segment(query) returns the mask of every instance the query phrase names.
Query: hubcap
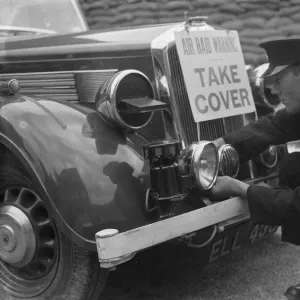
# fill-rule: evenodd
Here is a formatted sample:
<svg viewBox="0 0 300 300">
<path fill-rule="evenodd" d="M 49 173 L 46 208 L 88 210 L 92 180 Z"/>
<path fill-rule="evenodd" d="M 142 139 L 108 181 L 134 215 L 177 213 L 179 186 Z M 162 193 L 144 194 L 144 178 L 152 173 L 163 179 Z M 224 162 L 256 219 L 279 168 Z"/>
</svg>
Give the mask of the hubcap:
<svg viewBox="0 0 300 300">
<path fill-rule="evenodd" d="M 2 241 L 2 244 L 0 244 L 0 254 L 1 252 L 1 248 L 5 249 L 4 250 L 4 251 L 11 252 L 15 247 L 16 243 L 14 234 L 13 229 L 9 226 L 5 225 L 1 225 L 3 226 L 0 226 L 0 241 Z"/>
<path fill-rule="evenodd" d="M 45 277 L 52 270 L 56 263 L 58 251 L 58 241 L 55 226 L 45 207 L 43 202 L 37 194 L 30 189 L 20 186 L 11 186 L 0 190 L 0 283 L 1 281 L 1 264 L 10 272 L 20 278 L 28 280 L 34 280 Z"/>
<path fill-rule="evenodd" d="M 34 255 L 36 248 L 36 240 L 33 228 L 28 218 L 24 212 L 20 209 L 14 206 L 10 205 L 6 205 L 0 208 L 0 258 L 4 261 L 12 265 L 17 267 L 21 267 L 26 265 L 30 262 Z"/>
<path fill-rule="evenodd" d="M 59 250 L 59 240 L 55 225 L 42 200 L 33 190 L 19 185 L 11 185 L 0 188 L 0 290 L 0 294 L 4 293 L 21 299 L 34 298 L 48 288 L 55 276 L 58 264 Z M 14 177 L 10 177 L 8 181 L 13 182 Z"/>
</svg>

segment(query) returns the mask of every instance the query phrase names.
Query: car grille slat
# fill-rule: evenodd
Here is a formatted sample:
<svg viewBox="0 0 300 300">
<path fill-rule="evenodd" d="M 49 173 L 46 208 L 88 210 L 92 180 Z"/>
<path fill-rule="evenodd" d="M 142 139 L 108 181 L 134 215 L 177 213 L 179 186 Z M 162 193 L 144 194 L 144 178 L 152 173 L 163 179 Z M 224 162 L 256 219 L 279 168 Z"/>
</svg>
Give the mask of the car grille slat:
<svg viewBox="0 0 300 300">
<path fill-rule="evenodd" d="M 43 97 L 60 101 L 65 100 L 75 102 L 83 102 L 94 103 L 96 94 L 101 85 L 108 79 L 115 74 L 116 70 L 96 70 L 94 71 L 78 71 L 74 72 L 70 71 L 58 72 L 21 73 L 7 74 L 0 74 L 0 81 L 4 81 L 13 79 L 17 79 L 20 83 L 21 87 L 20 94 L 31 96 Z"/>
<path fill-rule="evenodd" d="M 195 123 L 194 120 L 185 84 L 178 54 L 176 46 L 173 46 L 168 49 L 168 55 L 170 67 L 172 88 L 174 92 L 174 105 L 179 114 L 179 126 L 183 129 L 185 137 L 185 143 L 188 144 L 198 141 L 198 136 L 197 125 L 198 127 L 201 140 L 207 140 L 211 141 L 236 129 L 243 126 L 242 116 L 238 116 L 223 118 Z"/>
<path fill-rule="evenodd" d="M 37 95 L 44 94 L 48 95 L 63 94 L 70 94 L 70 91 L 71 93 L 73 89 L 74 90 L 74 94 L 76 94 L 76 89 L 60 88 L 22 88 L 22 93 L 27 94 L 32 94 Z"/>
<path fill-rule="evenodd" d="M 174 90 L 174 94 L 176 98 L 176 105 L 179 112 L 179 116 L 181 125 L 184 129 L 187 139 L 189 144 L 197 140 L 197 128 L 195 123 L 193 117 L 186 89 L 182 72 L 176 47 L 169 48 L 169 57 L 171 70 L 171 74 L 172 86 Z"/>
<path fill-rule="evenodd" d="M 0 80 L 9 80 L 13 78 L 22 81 L 29 81 L 33 80 L 37 81 L 46 80 L 69 80 L 67 79 L 74 81 L 74 75 L 72 72 L 68 73 L 51 73 L 53 72 L 45 73 L 40 73 L 36 72 L 38 73 L 25 73 L 5 74 L 0 74 Z"/>
<path fill-rule="evenodd" d="M 74 80 L 38 80 L 40 81 L 32 80 L 22 80 L 22 88 L 32 88 L 36 87 L 47 88 L 55 87 L 60 88 L 74 88 L 75 90 L 75 84 Z"/>
<path fill-rule="evenodd" d="M 91 103 L 95 102 L 95 97 L 97 92 L 102 84 L 108 79 L 112 77 L 115 73 L 115 71 L 111 71 L 107 70 L 107 71 L 103 72 L 81 73 L 75 74 L 75 80 L 78 92 L 80 102 Z"/>
</svg>

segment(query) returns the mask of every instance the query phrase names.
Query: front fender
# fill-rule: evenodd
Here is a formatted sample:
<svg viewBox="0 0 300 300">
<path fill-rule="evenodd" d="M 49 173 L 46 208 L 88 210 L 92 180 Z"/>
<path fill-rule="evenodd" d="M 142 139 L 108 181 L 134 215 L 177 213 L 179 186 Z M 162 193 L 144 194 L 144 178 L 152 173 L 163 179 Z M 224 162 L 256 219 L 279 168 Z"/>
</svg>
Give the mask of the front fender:
<svg viewBox="0 0 300 300">
<path fill-rule="evenodd" d="M 44 200 L 45 204 L 64 233 L 76 243 L 81 246 L 96 251 L 95 233 L 106 228 L 117 228 L 122 232 L 148 223 L 144 206 L 146 190 L 149 186 L 148 164 L 144 160 L 142 154 L 142 146 L 146 141 L 137 135 L 127 135 L 106 124 L 97 114 L 94 110 L 79 106 L 53 100 L 37 99 L 16 95 L 0 98 L 0 128 L 1 142 L 11 149 L 23 163 L 33 179 L 35 184 Z"/>
</svg>

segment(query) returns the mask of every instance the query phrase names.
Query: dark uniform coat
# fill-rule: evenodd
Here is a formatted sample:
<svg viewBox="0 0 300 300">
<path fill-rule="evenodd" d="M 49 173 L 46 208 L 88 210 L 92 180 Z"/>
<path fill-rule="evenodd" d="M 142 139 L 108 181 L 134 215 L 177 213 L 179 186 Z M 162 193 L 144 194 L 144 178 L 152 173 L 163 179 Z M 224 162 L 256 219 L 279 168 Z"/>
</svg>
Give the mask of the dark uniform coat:
<svg viewBox="0 0 300 300">
<path fill-rule="evenodd" d="M 282 240 L 295 244 L 300 245 L 300 162 L 299 158 L 300 153 L 295 153 L 290 155 L 290 165 L 284 166 L 290 173 L 294 171 L 294 181 L 298 184 L 291 183 L 292 189 L 286 188 L 273 189 L 266 187 L 254 185 L 250 185 L 247 191 L 247 200 L 249 205 L 249 209 L 253 223 L 256 223 L 282 226 Z M 233 145 L 239 154 L 242 162 L 248 160 L 257 155 L 271 145 L 285 144 L 286 142 L 300 139 L 300 114 L 290 115 L 284 110 L 280 110 L 274 115 L 263 117 L 256 122 L 248 125 L 235 132 L 229 134 L 223 137 L 226 143 Z"/>
</svg>

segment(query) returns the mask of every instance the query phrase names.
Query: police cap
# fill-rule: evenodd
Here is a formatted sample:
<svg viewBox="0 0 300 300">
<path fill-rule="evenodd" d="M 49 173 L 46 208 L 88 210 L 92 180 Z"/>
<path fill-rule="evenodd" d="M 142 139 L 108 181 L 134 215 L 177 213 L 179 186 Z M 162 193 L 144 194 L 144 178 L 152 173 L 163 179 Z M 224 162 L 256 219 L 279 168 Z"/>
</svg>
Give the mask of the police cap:
<svg viewBox="0 0 300 300">
<path fill-rule="evenodd" d="M 269 66 L 265 72 L 260 77 L 269 77 L 277 74 L 293 64 L 300 61 L 300 39 L 282 39 L 280 40 L 275 40 L 262 43 L 259 46 L 265 49 L 269 62 Z"/>
</svg>

